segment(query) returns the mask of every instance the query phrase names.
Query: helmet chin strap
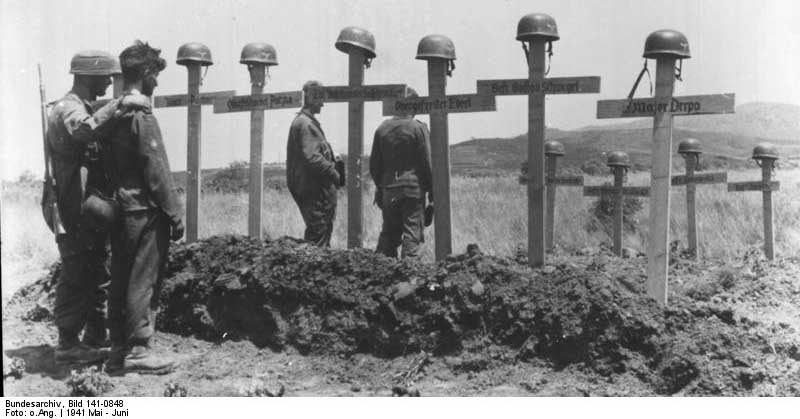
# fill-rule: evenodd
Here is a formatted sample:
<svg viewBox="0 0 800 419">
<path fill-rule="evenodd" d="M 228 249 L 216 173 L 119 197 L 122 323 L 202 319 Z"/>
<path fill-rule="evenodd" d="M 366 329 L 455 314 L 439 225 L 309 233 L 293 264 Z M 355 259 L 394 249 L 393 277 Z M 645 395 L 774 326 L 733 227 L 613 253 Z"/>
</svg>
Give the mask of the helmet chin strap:
<svg viewBox="0 0 800 419">
<path fill-rule="evenodd" d="M 455 64 L 454 60 L 448 60 L 448 66 L 446 72 L 446 73 L 448 77 L 452 77 L 452 74 L 455 69 Z"/>
<path fill-rule="evenodd" d="M 647 65 L 647 59 L 645 59 L 643 68 L 640 72 L 630 92 L 629 91 L 628 100 L 632 99 L 644 74 L 646 73 L 648 77 L 649 84 L 650 90 L 650 94 L 652 97 L 652 88 L 653 90 L 652 81 Z"/>
<path fill-rule="evenodd" d="M 675 69 L 675 78 L 679 81 L 683 81 L 681 76 L 682 74 L 682 66 L 683 58 L 679 59 L 679 64 Z"/>
<path fill-rule="evenodd" d="M 371 67 L 372 62 L 373 58 L 369 58 L 365 56 L 364 61 L 364 67 L 367 69 Z"/>
<path fill-rule="evenodd" d="M 544 75 L 548 75 L 549 74 L 551 62 L 553 54 L 553 48 L 552 41 L 548 41 L 547 45 L 548 61 L 547 67 L 545 72 Z"/>
<path fill-rule="evenodd" d="M 202 86 L 205 78 L 207 74 L 209 67 L 207 64 L 205 67 L 204 65 L 204 70 L 202 75 L 200 79 L 199 85 Z"/>
</svg>

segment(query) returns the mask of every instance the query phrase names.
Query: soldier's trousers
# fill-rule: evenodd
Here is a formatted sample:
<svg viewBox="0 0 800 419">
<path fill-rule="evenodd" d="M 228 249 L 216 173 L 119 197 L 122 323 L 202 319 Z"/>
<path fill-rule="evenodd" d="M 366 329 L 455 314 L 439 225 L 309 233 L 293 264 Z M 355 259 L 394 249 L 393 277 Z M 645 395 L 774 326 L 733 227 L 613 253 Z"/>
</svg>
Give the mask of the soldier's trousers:
<svg viewBox="0 0 800 419">
<path fill-rule="evenodd" d="M 105 326 L 107 290 L 109 282 L 109 249 L 108 234 L 81 231 L 76 233 L 62 234 L 57 237 L 57 243 L 61 259 L 61 271 L 56 286 L 56 293 L 54 311 L 55 323 L 58 328 L 69 335 L 61 338 L 76 339 L 83 327 L 96 338 L 105 339 Z"/>
<path fill-rule="evenodd" d="M 335 187 L 332 186 L 328 188 L 321 188 L 306 195 L 303 195 L 292 192 L 292 196 L 298 206 L 306 226 L 304 237 L 305 240 L 311 242 L 320 247 L 329 247 L 332 234 L 337 202 L 337 193 Z"/>
<path fill-rule="evenodd" d="M 399 197 L 395 198 L 384 195 L 382 205 L 383 224 L 376 251 L 390 257 L 397 257 L 397 247 L 402 244 L 402 257 L 418 257 L 420 244 L 424 241 L 424 199 L 413 197 Z"/>
<path fill-rule="evenodd" d="M 166 262 L 169 244 L 169 222 L 161 210 L 152 209 L 123 214 L 112 232 L 111 284 L 109 298 L 109 318 L 112 344 L 116 346 L 146 346 L 154 332 L 155 326 L 155 313 L 158 303 L 158 291 Z"/>
</svg>

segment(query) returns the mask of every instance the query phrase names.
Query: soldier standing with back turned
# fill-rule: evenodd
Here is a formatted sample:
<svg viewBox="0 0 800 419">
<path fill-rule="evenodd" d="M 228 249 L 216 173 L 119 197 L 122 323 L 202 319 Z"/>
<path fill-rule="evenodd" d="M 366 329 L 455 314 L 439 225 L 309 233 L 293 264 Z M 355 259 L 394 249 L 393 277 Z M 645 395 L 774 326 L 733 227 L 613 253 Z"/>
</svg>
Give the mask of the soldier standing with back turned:
<svg viewBox="0 0 800 419">
<path fill-rule="evenodd" d="M 82 51 L 72 57 L 69 72 L 75 76 L 72 89 L 56 103 L 48 116 L 46 146 L 51 157 L 56 188 L 55 197 L 63 226 L 63 231 L 53 224 L 54 220 L 46 218 L 50 227 L 55 233 L 62 264 L 56 288 L 56 298 L 54 310 L 55 323 L 58 329 L 58 344 L 54 352 L 55 361 L 59 363 L 81 363 L 101 360 L 106 355 L 100 349 L 107 342 L 105 322 L 106 289 L 109 281 L 108 262 L 108 230 L 95 219 L 94 206 L 85 207 L 87 196 L 109 194 L 109 185 L 99 157 L 104 137 L 120 107 L 144 105 L 143 99 L 131 96 L 120 100 L 112 100 L 94 113 L 91 103 L 99 96 L 103 96 L 111 82 L 111 75 L 120 73 L 120 67 L 116 58 L 103 51 Z M 84 327 L 83 341 L 79 341 L 79 334 Z"/>
<path fill-rule="evenodd" d="M 425 195 L 432 203 L 432 178 L 429 151 L 429 130 L 425 124 L 413 118 L 413 114 L 391 118 L 384 121 L 375 132 L 370 160 L 370 173 L 376 186 L 375 202 L 382 211 L 383 223 L 376 251 L 390 257 L 397 257 L 397 248 L 402 244 L 402 257 L 418 257 L 420 243 L 424 241 L 424 217 Z M 409 88 L 406 97 L 411 98 L 417 97 L 416 91 Z"/>
</svg>

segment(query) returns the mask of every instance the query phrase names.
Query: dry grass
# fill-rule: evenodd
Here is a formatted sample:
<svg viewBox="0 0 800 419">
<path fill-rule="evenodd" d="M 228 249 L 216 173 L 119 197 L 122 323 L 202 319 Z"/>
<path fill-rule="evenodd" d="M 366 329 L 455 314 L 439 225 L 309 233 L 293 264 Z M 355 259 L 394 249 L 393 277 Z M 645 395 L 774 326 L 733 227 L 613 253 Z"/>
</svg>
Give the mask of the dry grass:
<svg viewBox="0 0 800 419">
<path fill-rule="evenodd" d="M 527 223 L 525 190 L 512 176 L 484 178 L 453 178 L 451 195 L 453 240 L 453 251 L 462 252 L 468 243 L 477 243 L 487 253 L 504 256 L 512 255 L 516 247 L 526 243 Z M 739 256 L 747 249 L 762 246 L 761 194 L 756 192 L 728 193 L 724 185 L 706 185 L 698 188 L 698 210 L 700 250 L 705 257 L 726 260 Z M 6 183 L 2 192 L 2 264 L 4 278 L 40 270 L 59 256 L 52 236 L 42 220 L 38 204 L 39 196 L 38 187 Z M 563 187 L 558 190 L 557 205 L 556 244 L 561 248 L 572 250 L 611 242 L 603 231 L 589 232 L 585 228 L 592 216 L 589 211 L 593 198 L 582 198 L 580 188 Z M 776 172 L 782 188 L 774 197 L 776 255 L 783 256 L 800 254 L 800 169 Z M 231 194 L 206 194 L 202 199 L 200 237 L 226 233 L 245 234 L 247 229 L 247 195 L 243 193 Z M 300 214 L 287 191 L 265 190 L 263 214 L 265 236 L 270 237 L 288 236 L 302 237 L 303 225 Z M 372 203 L 371 183 L 364 197 L 364 247 L 375 248 L 382 218 L 379 211 Z M 676 186 L 673 190 L 671 208 L 671 238 L 685 244 L 686 228 L 684 189 Z M 332 245 L 340 249 L 346 246 L 347 203 L 345 193 L 341 191 Z M 647 204 L 639 216 L 640 228 L 624 238 L 624 245 L 644 252 L 647 239 Z M 759 170 L 728 173 L 731 181 L 760 179 Z M 426 259 L 433 260 L 433 229 L 427 229 L 423 253 Z M 633 173 L 628 181 L 629 185 L 646 185 L 650 181 L 648 173 Z M 608 179 L 587 176 L 587 184 L 601 184 Z"/>
</svg>

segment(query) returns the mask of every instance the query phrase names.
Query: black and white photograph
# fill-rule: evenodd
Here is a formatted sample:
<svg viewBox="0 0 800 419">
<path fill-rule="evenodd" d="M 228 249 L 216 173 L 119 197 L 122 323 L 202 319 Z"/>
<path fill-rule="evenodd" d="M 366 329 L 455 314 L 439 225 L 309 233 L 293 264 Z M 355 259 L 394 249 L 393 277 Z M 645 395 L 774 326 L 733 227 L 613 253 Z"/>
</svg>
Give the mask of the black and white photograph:
<svg viewBox="0 0 800 419">
<path fill-rule="evenodd" d="M 4 416 L 33 416 L 29 400 L 48 400 L 39 417 L 137 416 L 144 411 L 122 401 L 144 397 L 326 397 L 549 398 L 665 398 L 800 397 L 800 3 L 790 0 L 463 0 L 0 0 L 0 206 L 3 380 Z"/>
</svg>

